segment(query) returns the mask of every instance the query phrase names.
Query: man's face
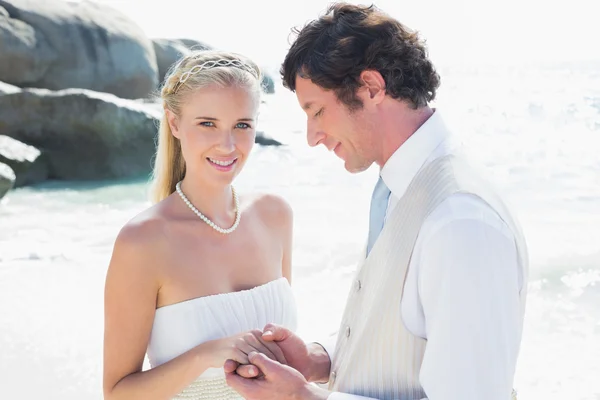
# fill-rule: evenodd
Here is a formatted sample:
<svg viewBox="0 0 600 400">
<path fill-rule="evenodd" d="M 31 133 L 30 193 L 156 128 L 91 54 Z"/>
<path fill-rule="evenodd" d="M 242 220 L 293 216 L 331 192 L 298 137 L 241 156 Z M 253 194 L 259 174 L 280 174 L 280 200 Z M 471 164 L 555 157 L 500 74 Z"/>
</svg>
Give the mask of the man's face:
<svg viewBox="0 0 600 400">
<path fill-rule="evenodd" d="M 350 111 L 347 106 L 340 102 L 333 91 L 325 90 L 308 79 L 297 76 L 296 81 L 296 95 L 301 106 L 307 114 L 307 141 L 310 146 L 324 145 L 328 150 L 332 151 L 345 162 L 345 169 L 352 173 L 360 172 L 369 168 L 376 159 L 375 155 L 377 150 L 375 139 L 374 125 L 372 119 L 364 109 L 359 109 L 355 111 Z"/>
</svg>

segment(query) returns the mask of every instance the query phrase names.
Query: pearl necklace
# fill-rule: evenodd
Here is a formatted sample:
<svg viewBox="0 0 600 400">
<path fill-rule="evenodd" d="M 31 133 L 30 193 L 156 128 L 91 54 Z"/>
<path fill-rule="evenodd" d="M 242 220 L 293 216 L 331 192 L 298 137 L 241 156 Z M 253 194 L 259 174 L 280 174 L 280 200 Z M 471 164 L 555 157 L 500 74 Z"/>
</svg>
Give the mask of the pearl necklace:
<svg viewBox="0 0 600 400">
<path fill-rule="evenodd" d="M 234 188 L 232 186 L 232 190 L 235 206 L 235 210 L 236 216 L 234 224 L 229 228 L 225 229 L 220 227 L 207 217 L 200 212 L 189 200 L 184 194 L 181 189 L 181 181 L 176 184 L 176 189 L 178 193 L 183 200 L 191 210 L 210 226 L 217 231 L 224 234 L 228 234 L 234 231 L 238 227 L 240 219 L 239 202 L 237 194 Z"/>
</svg>

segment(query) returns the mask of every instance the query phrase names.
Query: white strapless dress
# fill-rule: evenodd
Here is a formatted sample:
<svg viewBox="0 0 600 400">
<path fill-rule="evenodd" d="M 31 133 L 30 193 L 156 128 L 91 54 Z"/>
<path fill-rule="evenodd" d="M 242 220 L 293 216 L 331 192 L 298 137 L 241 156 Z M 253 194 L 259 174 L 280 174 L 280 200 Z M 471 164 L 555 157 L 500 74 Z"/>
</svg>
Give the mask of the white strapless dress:
<svg viewBox="0 0 600 400">
<path fill-rule="evenodd" d="M 277 323 L 295 331 L 297 322 L 297 311 L 294 296 L 287 280 L 283 277 L 248 290 L 201 297 L 162 307 L 156 310 L 155 318 L 147 351 L 149 361 L 152 368 L 162 364 L 204 342 L 229 336 L 255 329 L 262 329 L 268 323 Z M 173 399 L 194 400 L 241 399 L 243 398 L 226 384 L 223 368 L 210 368 Z"/>
</svg>

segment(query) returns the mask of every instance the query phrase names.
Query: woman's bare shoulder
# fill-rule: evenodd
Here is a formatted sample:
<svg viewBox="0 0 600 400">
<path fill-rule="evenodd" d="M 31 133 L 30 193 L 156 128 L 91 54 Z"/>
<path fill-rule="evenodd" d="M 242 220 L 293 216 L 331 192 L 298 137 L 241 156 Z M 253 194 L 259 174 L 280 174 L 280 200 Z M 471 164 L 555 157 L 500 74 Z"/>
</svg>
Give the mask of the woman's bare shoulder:
<svg viewBox="0 0 600 400">
<path fill-rule="evenodd" d="M 156 204 L 140 212 L 124 224 L 117 234 L 114 245 L 113 258 L 117 258 L 122 261 L 130 261 L 126 264 L 137 264 L 142 263 L 149 265 L 155 264 L 163 257 L 168 245 L 168 235 L 169 227 L 172 222 L 166 204 Z"/>
<path fill-rule="evenodd" d="M 293 219 L 293 211 L 291 205 L 283 196 L 272 193 L 255 193 L 248 195 L 248 204 L 268 226 L 290 226 Z"/>
</svg>

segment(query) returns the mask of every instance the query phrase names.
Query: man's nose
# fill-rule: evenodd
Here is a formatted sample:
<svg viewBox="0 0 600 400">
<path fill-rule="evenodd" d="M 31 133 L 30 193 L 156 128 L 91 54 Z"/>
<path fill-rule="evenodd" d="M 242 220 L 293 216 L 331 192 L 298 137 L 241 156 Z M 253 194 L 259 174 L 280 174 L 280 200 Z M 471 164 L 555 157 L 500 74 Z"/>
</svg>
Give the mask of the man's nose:
<svg viewBox="0 0 600 400">
<path fill-rule="evenodd" d="M 321 143 L 326 137 L 325 133 L 319 129 L 317 125 L 309 121 L 307 124 L 307 142 L 309 146 L 314 147 Z"/>
</svg>

